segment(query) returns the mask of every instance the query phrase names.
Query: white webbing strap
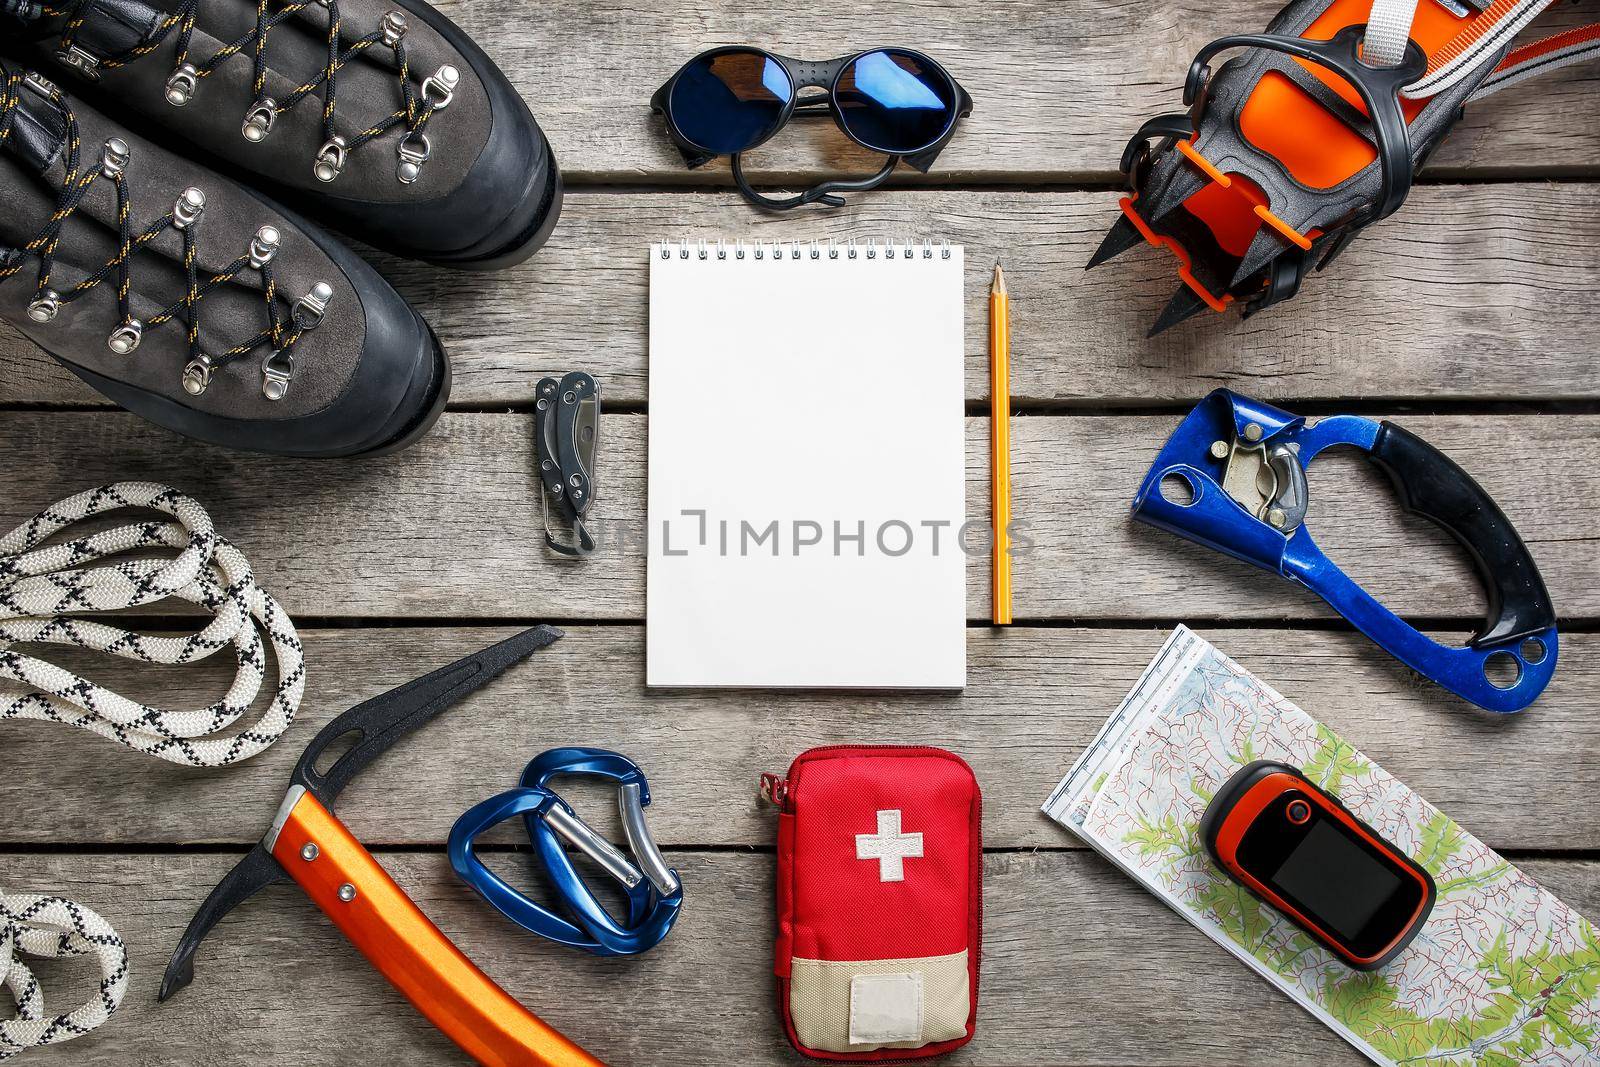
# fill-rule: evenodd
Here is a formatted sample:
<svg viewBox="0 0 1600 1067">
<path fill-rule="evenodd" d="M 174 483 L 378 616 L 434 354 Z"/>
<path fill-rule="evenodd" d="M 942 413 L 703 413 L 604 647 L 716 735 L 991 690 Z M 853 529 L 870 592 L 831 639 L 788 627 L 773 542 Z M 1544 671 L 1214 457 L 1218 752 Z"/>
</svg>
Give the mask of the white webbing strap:
<svg viewBox="0 0 1600 1067">
<path fill-rule="evenodd" d="M 1362 61 L 1376 67 L 1393 67 L 1400 64 L 1405 54 L 1418 0 L 1373 0 L 1361 49 Z"/>
<path fill-rule="evenodd" d="M 1492 4 L 1479 14 L 1444 47 L 1431 56 L 1427 73 L 1416 82 L 1406 87 L 1405 95 L 1413 99 L 1433 96 L 1449 88 L 1490 62 L 1537 18 L 1553 0 L 1495 0 Z"/>
<path fill-rule="evenodd" d="M 126 947 L 114 929 L 96 913 L 68 899 L 28 894 L 9 894 L 0 889 L 0 985 L 5 986 L 18 1011 L 13 1018 L 0 1018 L 0 1061 L 32 1048 L 67 1041 L 88 1033 L 105 1022 L 118 1008 L 128 984 L 128 961 Z M 72 1011 L 52 1016 L 46 1013 L 43 990 L 23 958 L 58 959 L 87 955 L 96 956 L 101 973 L 97 994 Z"/>
<path fill-rule="evenodd" d="M 1554 0 L 1494 0 L 1443 47 L 1430 56 L 1426 73 L 1402 93 L 1409 99 L 1423 99 L 1445 91 L 1481 69 L 1523 32 Z M 1514 51 L 1470 98 L 1476 100 L 1531 77 L 1586 60 L 1600 52 L 1595 40 L 1599 27 L 1583 27 Z M 1362 45 L 1362 59 L 1376 67 L 1393 67 L 1403 60 L 1418 1 L 1426 4 L 1433 0 L 1374 0 Z"/>
<path fill-rule="evenodd" d="M 1520 82 L 1569 66 L 1589 61 L 1600 55 L 1600 24 L 1592 24 L 1566 31 L 1514 49 L 1496 69 L 1474 92 L 1469 101 L 1477 101 Z"/>
<path fill-rule="evenodd" d="M 276 602 L 256 584 L 246 557 L 217 534 L 206 511 L 191 498 L 160 484 L 129 482 L 94 489 L 51 506 L 0 540 L 0 719 L 25 718 L 67 723 L 168 761 L 199 767 L 219 767 L 249 758 L 274 743 L 290 726 L 305 690 L 303 651 L 294 626 Z M 168 711 L 131 700 L 47 661 L 15 651 L 18 644 L 50 644 L 86 648 L 149 664 L 190 664 L 230 647 L 238 663 L 234 683 L 220 701 L 199 710 Z M 149 636 L 79 616 L 151 604 L 171 598 L 199 605 L 214 617 L 199 633 L 177 637 Z M 47 546 L 58 533 L 83 520 L 128 508 L 156 510 L 178 522 L 142 521 Z M 228 736 L 219 736 L 249 711 L 261 689 L 267 668 L 263 637 L 272 647 L 279 679 L 271 701 L 255 722 Z M 168 550 L 165 558 L 120 558 L 153 549 Z"/>
</svg>

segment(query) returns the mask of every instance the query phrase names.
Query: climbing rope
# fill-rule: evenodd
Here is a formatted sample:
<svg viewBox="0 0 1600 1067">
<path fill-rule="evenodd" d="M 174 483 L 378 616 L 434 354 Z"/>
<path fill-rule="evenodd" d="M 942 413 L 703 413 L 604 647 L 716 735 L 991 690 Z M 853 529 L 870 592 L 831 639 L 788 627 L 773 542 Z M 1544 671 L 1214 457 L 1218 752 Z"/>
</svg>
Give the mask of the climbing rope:
<svg viewBox="0 0 1600 1067">
<path fill-rule="evenodd" d="M 32 1048 L 67 1041 L 82 1036 L 103 1024 L 118 1007 L 126 989 L 129 965 L 125 945 L 114 929 L 95 912 L 69 899 L 29 894 L 10 895 L 0 889 L 0 984 L 7 988 L 18 1010 L 14 1019 L 0 1019 L 0 1061 Z M 70 1013 L 46 1016 L 43 990 L 23 958 L 59 959 L 87 955 L 96 956 L 102 973 L 97 994 Z"/>
<path fill-rule="evenodd" d="M 78 123 L 60 90 L 42 79 L 19 75 L 0 63 L 0 148 L 4 148 L 14 128 L 25 85 L 57 106 L 65 122 L 64 169 L 54 211 L 45 219 L 38 234 L 19 250 L 0 249 L 0 285 L 22 271 L 29 256 L 37 259 L 36 289 L 27 314 L 36 323 L 51 323 L 62 309 L 114 278 L 120 323 L 107 338 L 108 347 L 119 355 L 131 355 L 139 346 L 145 329 L 179 321 L 186 327 L 189 361 L 181 378 L 186 391 L 195 396 L 206 390 L 216 369 L 265 345 L 270 352 L 263 364 L 263 391 L 270 401 L 285 397 L 293 372 L 293 352 L 305 333 L 319 325 L 333 290 L 323 282 L 295 304 L 287 321 L 280 306 L 272 264 L 282 237 L 275 226 L 263 226 L 257 231 L 250 249 L 219 271 L 201 276 L 196 232 L 206 204 L 203 192 L 194 186 L 183 191 L 170 211 L 136 233 L 131 224 L 131 201 L 126 172 L 132 154 L 126 141 L 113 137 L 104 144 L 98 166 L 84 167 Z M 83 204 L 97 181 L 113 183 L 119 240 L 116 251 L 102 267 L 62 293 L 52 285 L 56 257 L 66 223 Z M 215 355 L 202 352 L 200 303 L 213 291 L 238 279 L 248 267 L 259 273 L 268 326 L 251 338 Z M 133 254 L 171 229 L 181 234 L 186 285 L 182 297 L 143 321 L 134 316 L 131 304 Z"/>
<path fill-rule="evenodd" d="M 167 761 L 198 767 L 225 766 L 249 758 L 276 742 L 291 724 L 304 692 L 303 650 L 293 625 L 274 599 L 256 584 L 246 557 L 216 533 L 208 513 L 191 498 L 160 484 L 127 482 L 91 490 L 55 504 L 0 539 L 0 723 L 9 718 L 41 719 L 76 726 Z M 204 709 L 176 712 L 155 708 L 127 698 L 46 661 L 14 650 L 19 644 L 48 644 L 86 648 L 145 663 L 189 665 L 231 645 L 239 667 L 232 685 L 221 700 Z M 154 604 L 169 598 L 198 604 L 214 617 L 199 633 L 180 637 L 150 637 L 78 615 Z M 178 521 L 138 521 L 49 546 L 44 543 L 78 522 L 127 508 L 152 509 Z M 237 723 L 253 704 L 267 675 L 264 639 L 272 645 L 279 680 L 271 701 L 257 721 L 229 737 L 213 736 Z M 177 550 L 176 557 L 147 558 L 151 549 Z"/>
<path fill-rule="evenodd" d="M 314 174 L 323 183 L 334 181 L 345 168 L 347 156 L 403 123 L 406 131 L 400 142 L 399 180 L 407 185 L 416 181 L 432 150 L 425 131 L 435 114 L 451 105 L 460 72 L 449 64 L 422 80 L 420 88 L 413 82 L 405 42 L 409 24 L 404 11 L 385 11 L 377 27 L 346 44 L 338 0 L 291 0 L 275 8 L 270 0 L 257 0 L 255 27 L 203 60 L 193 55 L 193 38 L 201 0 L 180 0 L 140 43 L 116 55 L 96 56 L 80 39 L 92 0 L 72 0 L 66 3 L 40 5 L 40 15 L 65 18 L 57 52 L 72 64 L 93 72 L 119 68 L 154 53 L 176 32 L 174 69 L 166 84 L 166 100 L 174 106 L 186 106 L 197 93 L 200 83 L 235 55 L 248 54 L 252 60 L 254 102 L 248 110 L 241 130 L 246 139 L 258 143 L 269 135 L 277 117 L 322 90 L 322 126 L 324 141 L 314 163 Z M 401 107 L 349 137 L 339 134 L 336 124 L 339 72 L 363 54 L 380 46 L 389 52 L 400 89 Z M 326 8 L 326 60 L 319 73 L 278 101 L 268 94 L 268 43 L 274 29 L 309 9 Z"/>
</svg>

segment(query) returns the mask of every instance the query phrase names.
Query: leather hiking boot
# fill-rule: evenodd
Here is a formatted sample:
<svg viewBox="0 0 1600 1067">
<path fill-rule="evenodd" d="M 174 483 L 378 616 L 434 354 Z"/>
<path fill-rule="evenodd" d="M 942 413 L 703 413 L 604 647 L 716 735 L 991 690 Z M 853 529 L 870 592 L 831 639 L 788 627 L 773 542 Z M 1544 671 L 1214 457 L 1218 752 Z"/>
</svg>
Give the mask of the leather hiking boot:
<svg viewBox="0 0 1600 1067">
<path fill-rule="evenodd" d="M 175 151 L 180 139 L 225 172 L 323 223 L 387 252 L 459 268 L 490 269 L 522 262 L 545 242 L 559 215 L 562 183 L 550 147 L 522 99 L 493 62 L 456 25 L 420 0 L 2 0 L 31 55 L 54 64 L 50 75 Z"/>
<path fill-rule="evenodd" d="M 222 446 L 294 456 L 344 456 L 395 451 L 421 437 L 438 417 L 448 393 L 449 367 L 427 324 L 375 271 L 340 242 L 233 182 L 159 148 L 64 93 L 47 80 L 0 61 L 0 315 L 101 393 L 125 408 L 172 430 Z"/>
</svg>

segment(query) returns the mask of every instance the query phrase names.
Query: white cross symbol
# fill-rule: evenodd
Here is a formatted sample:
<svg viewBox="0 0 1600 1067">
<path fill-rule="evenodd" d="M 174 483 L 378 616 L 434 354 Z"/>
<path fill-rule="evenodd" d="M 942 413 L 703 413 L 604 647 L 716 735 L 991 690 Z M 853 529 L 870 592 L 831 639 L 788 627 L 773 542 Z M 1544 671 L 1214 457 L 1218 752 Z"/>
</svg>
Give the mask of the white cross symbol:
<svg viewBox="0 0 1600 1067">
<path fill-rule="evenodd" d="M 856 834 L 856 855 L 859 860 L 877 860 L 880 865 L 879 874 L 880 882 L 899 882 L 904 880 L 904 858 L 923 858 L 923 835 L 919 833 L 902 834 L 902 812 L 897 809 L 877 811 L 877 834 Z"/>
</svg>

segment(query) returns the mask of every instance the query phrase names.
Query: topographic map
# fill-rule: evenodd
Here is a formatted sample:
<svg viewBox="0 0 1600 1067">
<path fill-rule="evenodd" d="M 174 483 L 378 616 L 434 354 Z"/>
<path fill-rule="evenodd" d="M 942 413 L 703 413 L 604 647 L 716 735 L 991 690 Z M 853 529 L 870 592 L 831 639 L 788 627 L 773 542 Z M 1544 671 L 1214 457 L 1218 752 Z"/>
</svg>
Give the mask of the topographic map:
<svg viewBox="0 0 1600 1067">
<path fill-rule="evenodd" d="M 1589 922 L 1344 741 L 1186 628 L 1179 628 L 1044 807 L 1044 811 L 1097 849 L 1207 934 L 1286 992 L 1376 1062 L 1413 1065 L 1600 1065 L 1600 940 Z M 1215 868 L 1199 839 L 1198 823 L 1214 791 L 1241 766 L 1262 758 L 1295 765 L 1429 871 L 1439 888 L 1435 908 L 1417 939 L 1390 964 L 1375 973 L 1354 972 Z"/>
</svg>

